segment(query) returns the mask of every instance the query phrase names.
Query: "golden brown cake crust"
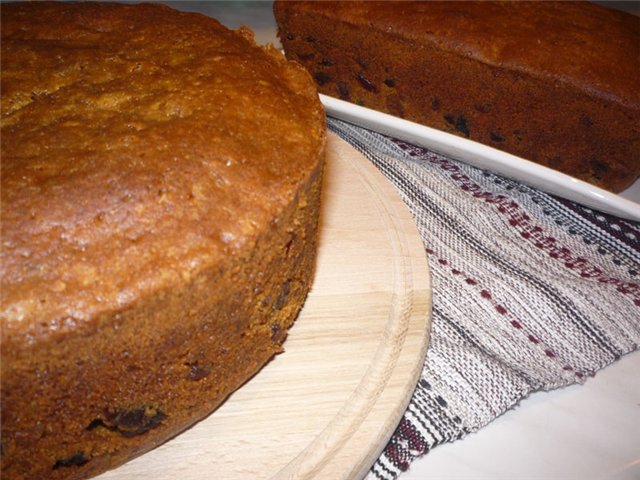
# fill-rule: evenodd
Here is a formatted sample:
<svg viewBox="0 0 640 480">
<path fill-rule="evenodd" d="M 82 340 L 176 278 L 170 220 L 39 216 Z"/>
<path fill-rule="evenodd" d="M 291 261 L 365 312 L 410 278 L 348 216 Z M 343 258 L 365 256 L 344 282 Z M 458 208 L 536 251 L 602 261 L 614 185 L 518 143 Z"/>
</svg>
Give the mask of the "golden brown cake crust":
<svg viewBox="0 0 640 480">
<path fill-rule="evenodd" d="M 231 32 L 212 19 L 155 5 L 31 3 L 2 5 L 2 310 L 2 478 L 79 478 L 102 471 L 158 444 L 208 413 L 277 352 L 306 295 L 313 275 L 325 132 L 324 113 L 308 73 L 272 49 L 263 50 L 254 44 L 249 31 Z"/>
<path fill-rule="evenodd" d="M 481 142 L 559 170 L 613 191 L 621 191 L 640 176 L 640 18 L 585 2 L 276 2 L 274 8 L 280 38 L 288 57 L 308 67 L 322 92 Z"/>
</svg>

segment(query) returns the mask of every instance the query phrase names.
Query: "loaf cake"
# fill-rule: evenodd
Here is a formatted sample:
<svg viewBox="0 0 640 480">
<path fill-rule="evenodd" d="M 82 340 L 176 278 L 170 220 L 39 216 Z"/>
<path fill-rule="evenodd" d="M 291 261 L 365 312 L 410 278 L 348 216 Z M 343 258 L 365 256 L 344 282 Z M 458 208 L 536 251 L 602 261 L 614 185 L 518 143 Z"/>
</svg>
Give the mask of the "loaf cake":
<svg viewBox="0 0 640 480">
<path fill-rule="evenodd" d="M 636 181 L 640 173 L 640 17 L 584 2 L 306 2 L 278 1 L 273 5 L 280 40 L 288 58 L 298 61 L 310 71 L 322 93 L 465 137 L 522 157 L 617 193 Z"/>
<path fill-rule="evenodd" d="M 151 4 L 47 3 L 2 3 L 1 310 L 2 479 L 85 478 L 115 466 L 163 442 L 212 411 L 278 352 L 310 289 L 314 269 L 326 129 L 324 112 L 311 76 L 272 47 L 257 47 L 248 28 L 232 32 L 211 18 Z"/>
</svg>

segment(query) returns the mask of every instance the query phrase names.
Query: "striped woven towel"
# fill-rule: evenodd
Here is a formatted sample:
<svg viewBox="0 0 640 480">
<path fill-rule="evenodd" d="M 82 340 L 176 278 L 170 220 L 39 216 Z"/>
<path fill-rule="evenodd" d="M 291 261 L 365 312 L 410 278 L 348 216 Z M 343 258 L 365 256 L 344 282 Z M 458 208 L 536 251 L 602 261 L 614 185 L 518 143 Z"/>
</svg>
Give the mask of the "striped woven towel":
<svg viewBox="0 0 640 480">
<path fill-rule="evenodd" d="M 330 118 L 328 127 L 364 154 L 398 189 L 418 225 L 429 260 L 432 277 L 433 303 L 431 342 L 418 385 L 407 410 L 385 450 L 369 472 L 368 479 L 394 479 L 413 461 L 434 447 L 478 430 L 536 390 L 549 390 L 581 381 L 627 353 L 637 349 L 640 343 L 640 224 L 612 217 L 418 147 Z"/>
</svg>

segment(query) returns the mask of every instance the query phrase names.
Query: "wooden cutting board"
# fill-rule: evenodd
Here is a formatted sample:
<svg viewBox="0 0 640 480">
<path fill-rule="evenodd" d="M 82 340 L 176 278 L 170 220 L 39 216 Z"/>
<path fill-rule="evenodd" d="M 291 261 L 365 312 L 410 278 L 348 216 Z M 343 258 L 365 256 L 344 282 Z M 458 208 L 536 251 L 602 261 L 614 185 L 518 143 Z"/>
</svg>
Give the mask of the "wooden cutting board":
<svg viewBox="0 0 640 480">
<path fill-rule="evenodd" d="M 286 350 L 233 395 L 213 414 L 165 444 L 102 476 L 100 480 L 149 479 L 301 479 L 306 478 L 353 479 L 362 477 L 382 451 L 405 410 L 422 368 L 430 330 L 431 295 L 430 278 L 424 249 L 415 224 L 395 189 L 369 161 L 337 136 L 330 134 L 322 204 L 321 228 L 316 278 L 311 293 L 284 346 Z"/>
</svg>

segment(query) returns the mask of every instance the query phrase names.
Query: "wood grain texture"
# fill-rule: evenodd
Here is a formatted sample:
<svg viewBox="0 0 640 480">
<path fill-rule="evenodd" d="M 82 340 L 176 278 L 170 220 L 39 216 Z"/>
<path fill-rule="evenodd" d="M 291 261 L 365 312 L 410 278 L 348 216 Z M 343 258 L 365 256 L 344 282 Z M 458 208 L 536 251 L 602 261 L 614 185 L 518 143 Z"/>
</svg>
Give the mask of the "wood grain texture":
<svg viewBox="0 0 640 480">
<path fill-rule="evenodd" d="M 429 337 L 431 304 L 430 276 L 423 245 L 413 220 L 394 188 L 370 162 L 337 136 L 329 134 L 316 279 L 306 303 L 284 346 L 285 350 L 233 395 L 213 414 L 165 444 L 117 469 L 100 476 L 100 480 L 149 479 L 305 479 L 309 478 L 352 479 L 363 477 L 383 449 L 406 408 L 422 367 Z"/>
</svg>

